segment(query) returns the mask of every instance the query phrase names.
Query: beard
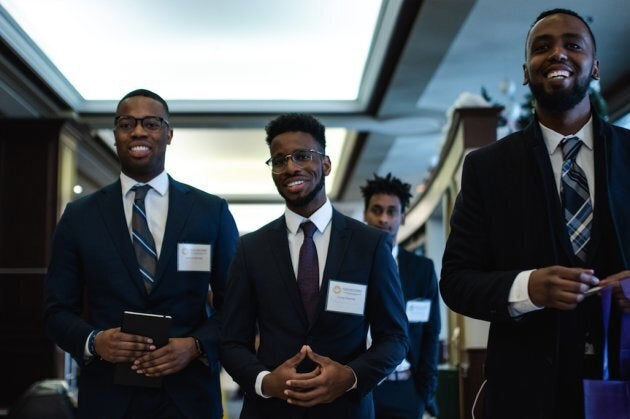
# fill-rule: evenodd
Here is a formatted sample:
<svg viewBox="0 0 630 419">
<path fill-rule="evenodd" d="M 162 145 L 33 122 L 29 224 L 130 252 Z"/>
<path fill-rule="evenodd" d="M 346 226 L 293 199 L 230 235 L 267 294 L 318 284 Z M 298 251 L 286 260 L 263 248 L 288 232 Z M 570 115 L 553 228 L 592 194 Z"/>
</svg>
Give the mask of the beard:
<svg viewBox="0 0 630 419">
<path fill-rule="evenodd" d="M 529 84 L 530 89 L 539 107 L 555 113 L 565 112 L 572 109 L 582 101 L 588 92 L 590 83 L 590 77 L 576 80 L 576 82 L 570 90 L 551 93 L 546 92 L 541 84 Z"/>
<path fill-rule="evenodd" d="M 322 176 L 320 181 L 310 193 L 303 197 L 291 200 L 286 196 L 279 190 L 280 195 L 284 198 L 287 204 L 291 206 L 296 208 L 303 207 L 307 205 L 315 198 L 325 185 L 325 178 L 326 177 Z"/>
</svg>

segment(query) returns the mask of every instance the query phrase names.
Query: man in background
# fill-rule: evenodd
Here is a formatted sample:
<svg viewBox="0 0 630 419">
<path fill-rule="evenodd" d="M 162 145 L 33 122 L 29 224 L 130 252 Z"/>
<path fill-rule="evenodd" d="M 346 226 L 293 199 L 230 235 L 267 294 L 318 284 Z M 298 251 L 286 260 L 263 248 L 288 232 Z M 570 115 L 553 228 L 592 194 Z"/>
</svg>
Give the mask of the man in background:
<svg viewBox="0 0 630 419">
<path fill-rule="evenodd" d="M 303 114 L 284 114 L 271 121 L 266 128 L 270 157 L 268 161 L 274 183 L 287 204 L 284 215 L 256 231 L 242 237 L 230 271 L 225 303 L 221 351 L 221 359 L 226 370 L 245 392 L 241 418 L 369 419 L 375 417 L 371 390 L 400 363 L 408 349 L 402 293 L 391 253 L 391 237 L 336 211 L 326 196 L 325 178 L 331 171 L 331 161 L 325 153 L 325 128 L 316 118 Z M 373 345 L 366 350 L 367 327 L 371 327 Z M 254 345 L 259 331 L 259 346 Z"/>
<path fill-rule="evenodd" d="M 440 327 L 439 290 L 433 262 L 428 258 L 414 254 L 395 244 L 391 252 L 396 260 L 406 305 L 406 312 L 409 325 L 408 329 L 410 346 L 406 357 L 396 368 L 374 391 L 376 419 L 421 419 L 426 409 L 431 411 L 432 416 L 437 416 L 434 397 L 437 385 L 437 369 Z M 395 243 L 400 225 L 404 224 L 405 212 L 411 197 L 410 184 L 406 183 L 388 173 L 385 177 L 374 176 L 361 189 L 364 200 L 364 218 L 367 224 L 387 232 Z"/>
<path fill-rule="evenodd" d="M 166 150 L 173 136 L 167 103 L 155 93 L 141 89 L 126 94 L 118 104 L 114 124 L 115 145 L 121 166 L 120 180 L 92 194 L 68 204 L 56 228 L 45 288 L 45 325 L 48 336 L 65 351 L 69 352 L 80 366 L 78 414 L 82 418 L 222 418 L 219 378 L 218 346 L 220 331 L 220 316 L 228 267 L 236 247 L 238 232 L 225 200 L 176 181 L 166 173 L 164 167 Z M 120 328 L 124 310 L 172 316 L 170 339 L 165 346 L 157 348 L 148 337 L 121 332 Z M 134 373 L 163 378 L 160 388 L 136 387 L 113 383 L 116 363 L 131 362 Z M 210 286 L 212 290 L 212 311 L 208 301 Z"/>
<path fill-rule="evenodd" d="M 594 113 L 587 93 L 591 80 L 600 78 L 595 39 L 586 21 L 570 9 L 555 9 L 541 13 L 528 32 L 525 45 L 524 84 L 528 84 L 535 99 L 535 118 L 529 126 L 493 144 L 468 154 L 463 165 L 461 189 L 451 219 L 451 231 L 445 250 L 440 287 L 445 303 L 460 314 L 491 322 L 485 367 L 484 418 L 540 419 L 545 418 L 584 418 L 583 379 L 602 377 L 603 332 L 600 296 L 588 293 L 593 286 L 616 284 L 628 274 L 630 255 L 630 213 L 628 206 L 630 147 L 630 131 L 609 124 Z M 618 366 L 619 315 L 617 310 L 610 330 L 614 338 L 610 349 L 612 378 Z"/>
</svg>

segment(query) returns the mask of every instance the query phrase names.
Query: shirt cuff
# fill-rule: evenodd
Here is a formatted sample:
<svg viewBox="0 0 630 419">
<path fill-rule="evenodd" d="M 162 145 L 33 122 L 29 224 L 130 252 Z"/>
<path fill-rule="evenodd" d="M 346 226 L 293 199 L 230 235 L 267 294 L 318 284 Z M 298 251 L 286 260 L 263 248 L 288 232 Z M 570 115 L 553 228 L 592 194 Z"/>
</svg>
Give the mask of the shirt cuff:
<svg viewBox="0 0 630 419">
<path fill-rule="evenodd" d="M 266 375 L 270 374 L 270 371 L 261 371 L 256 378 L 255 385 L 255 390 L 256 394 L 264 398 L 270 398 L 270 396 L 267 396 L 262 393 L 262 383 L 263 379 Z"/>
<path fill-rule="evenodd" d="M 516 277 L 512 285 L 508 298 L 508 309 L 510 314 L 513 318 L 521 316 L 530 312 L 542 309 L 543 307 L 536 306 L 530 299 L 528 291 L 528 284 L 531 273 L 535 270 L 521 271 Z"/>
<path fill-rule="evenodd" d="M 84 360 L 88 360 L 95 356 L 95 354 L 91 352 L 90 343 L 91 341 L 94 335 L 94 338 L 97 334 L 101 332 L 101 330 L 93 330 L 88 336 L 85 342 L 84 349 Z"/>
<path fill-rule="evenodd" d="M 348 367 L 352 372 L 354 377 L 354 382 L 351 388 L 345 391 L 347 392 L 353 390 L 357 388 L 358 380 L 356 374 L 352 368 Z"/>
</svg>

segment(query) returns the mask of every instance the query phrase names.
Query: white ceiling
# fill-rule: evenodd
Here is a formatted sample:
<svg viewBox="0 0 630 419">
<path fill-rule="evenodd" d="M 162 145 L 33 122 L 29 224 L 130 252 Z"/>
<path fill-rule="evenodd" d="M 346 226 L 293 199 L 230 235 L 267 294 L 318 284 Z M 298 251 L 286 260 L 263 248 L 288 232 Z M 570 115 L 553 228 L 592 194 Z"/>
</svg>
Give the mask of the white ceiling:
<svg viewBox="0 0 630 419">
<path fill-rule="evenodd" d="M 392 173 L 419 187 L 438 157 L 450 108 L 465 97 L 478 99 L 483 87 L 494 102 L 510 107 L 522 103 L 527 89 L 521 84 L 524 40 L 528 27 L 541 10 L 568 6 L 589 19 L 597 39 L 603 91 L 628 80 L 630 69 L 630 10 L 626 0 L 529 0 L 521 3 L 498 0 L 177 0 L 0 0 L 0 37 L 58 98 L 33 93 L 32 80 L 4 76 L 7 66 L 0 59 L 0 112 L 9 117 L 74 117 L 91 126 L 106 143 L 113 144 L 111 129 L 116 101 L 128 91 L 140 87 L 150 88 L 169 100 L 175 134 L 167 156 L 167 169 L 176 178 L 226 197 L 242 221 L 236 220 L 245 232 L 278 215 L 282 205 L 271 205 L 279 200 L 265 164 L 268 152 L 264 140 L 264 125 L 277 113 L 291 111 L 313 112 L 328 126 L 328 145 L 337 178 L 328 179 L 327 190 L 342 211 L 360 218 L 362 207 L 359 186 L 374 173 Z M 251 202 L 266 202 L 266 209 L 251 209 Z"/>
</svg>

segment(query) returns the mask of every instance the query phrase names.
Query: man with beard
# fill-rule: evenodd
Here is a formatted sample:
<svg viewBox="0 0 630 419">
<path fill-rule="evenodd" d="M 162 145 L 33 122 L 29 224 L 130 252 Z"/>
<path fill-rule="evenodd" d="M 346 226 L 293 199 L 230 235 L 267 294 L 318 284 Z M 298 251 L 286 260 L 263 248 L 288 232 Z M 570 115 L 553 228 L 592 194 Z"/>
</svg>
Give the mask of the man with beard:
<svg viewBox="0 0 630 419">
<path fill-rule="evenodd" d="M 630 131 L 610 125 L 593 113 L 587 93 L 590 80 L 600 78 L 594 37 L 587 23 L 572 10 L 554 9 L 540 14 L 527 34 L 523 82 L 529 85 L 536 101 L 534 121 L 522 131 L 514 133 L 496 143 L 468 154 L 464 162 L 461 188 L 451 220 L 451 232 L 445 250 L 440 288 L 446 304 L 459 313 L 491 322 L 485 367 L 484 418 L 584 418 L 582 379 L 602 377 L 603 334 L 600 296 L 586 292 L 596 285 L 619 287 L 619 279 L 630 276 L 630 212 L 627 207 L 627 192 L 630 188 L 630 178 L 626 175 L 630 154 Z M 614 340 L 610 349 L 612 377 L 618 376 L 619 323 L 614 321 L 610 330 Z M 613 319 L 618 319 L 621 303 L 613 309 Z"/>
<path fill-rule="evenodd" d="M 325 193 L 325 178 L 331 171 L 331 161 L 325 153 L 325 128 L 317 119 L 305 114 L 284 114 L 271 121 L 266 128 L 273 181 L 286 204 L 284 215 L 255 232 L 242 236 L 229 273 L 223 317 L 221 359 L 226 370 L 246 393 L 240 418 L 345 418 L 367 419 L 375 417 L 371 390 L 401 362 L 408 349 L 405 309 L 395 262 L 391 254 L 391 238 L 387 234 L 341 214 L 333 208 Z M 366 350 L 367 327 L 371 329 L 373 344 Z M 255 348 L 256 333 L 259 332 L 259 347 Z"/>
</svg>

